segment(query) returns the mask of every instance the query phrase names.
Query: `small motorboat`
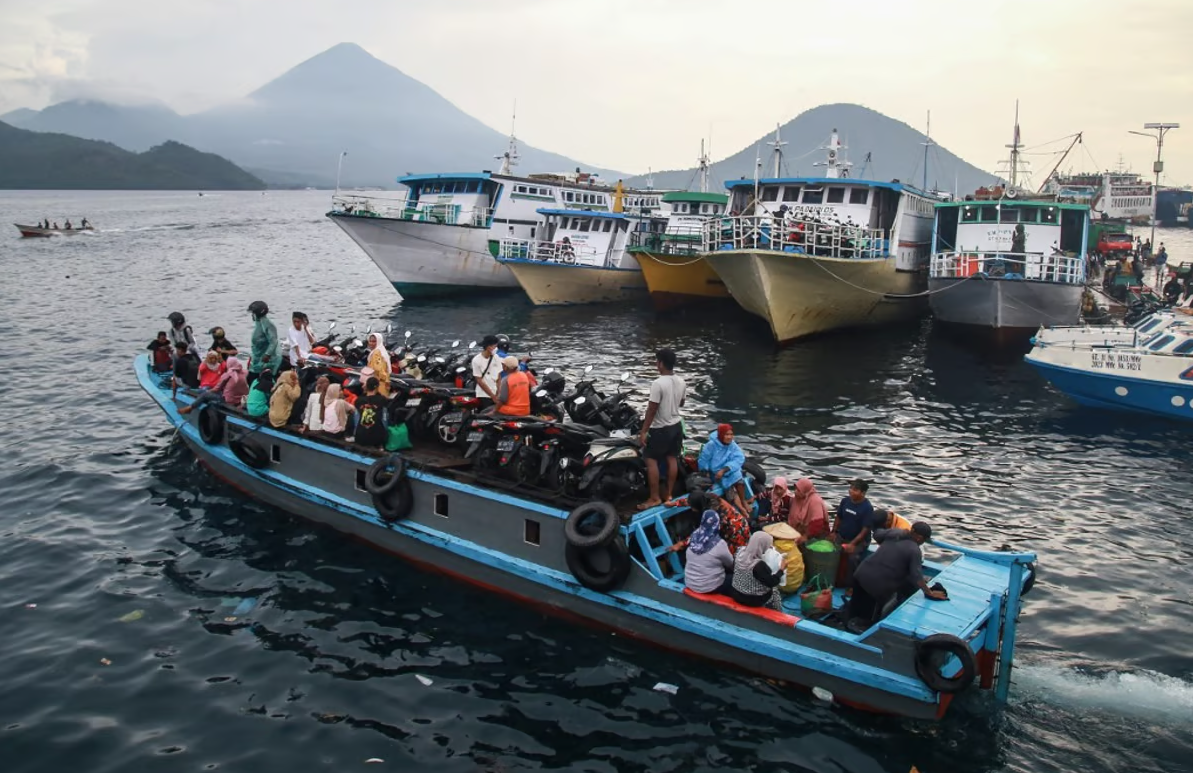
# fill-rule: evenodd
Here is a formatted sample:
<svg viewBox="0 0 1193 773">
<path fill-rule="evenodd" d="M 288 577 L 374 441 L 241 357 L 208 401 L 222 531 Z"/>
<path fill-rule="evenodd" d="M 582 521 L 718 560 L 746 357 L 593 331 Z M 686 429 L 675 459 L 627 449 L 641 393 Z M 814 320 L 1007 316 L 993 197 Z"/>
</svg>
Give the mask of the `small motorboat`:
<svg viewBox="0 0 1193 773">
<path fill-rule="evenodd" d="M 92 232 L 95 230 L 93 225 L 89 225 L 85 227 L 67 229 L 63 228 L 43 228 L 39 226 L 32 225 L 14 224 L 16 228 L 20 231 L 22 237 L 50 237 L 56 235 L 70 236 L 85 232 Z"/>
</svg>

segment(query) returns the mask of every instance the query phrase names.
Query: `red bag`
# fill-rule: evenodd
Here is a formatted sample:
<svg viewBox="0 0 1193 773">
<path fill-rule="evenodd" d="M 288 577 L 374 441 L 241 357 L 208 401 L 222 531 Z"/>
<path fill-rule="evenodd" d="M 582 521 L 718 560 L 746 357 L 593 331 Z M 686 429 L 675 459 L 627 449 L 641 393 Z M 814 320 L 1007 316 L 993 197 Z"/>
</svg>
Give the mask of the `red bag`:
<svg viewBox="0 0 1193 773">
<path fill-rule="evenodd" d="M 833 593 L 831 588 L 825 587 L 820 575 L 815 575 L 807 590 L 800 594 L 801 610 L 804 617 L 811 618 L 824 616 L 833 610 Z"/>
</svg>

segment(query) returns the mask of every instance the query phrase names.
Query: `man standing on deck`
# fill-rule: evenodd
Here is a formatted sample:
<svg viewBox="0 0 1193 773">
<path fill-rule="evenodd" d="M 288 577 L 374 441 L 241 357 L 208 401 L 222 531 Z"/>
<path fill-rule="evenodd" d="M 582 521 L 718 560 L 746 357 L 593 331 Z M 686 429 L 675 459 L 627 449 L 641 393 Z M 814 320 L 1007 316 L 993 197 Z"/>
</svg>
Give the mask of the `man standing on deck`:
<svg viewBox="0 0 1193 773">
<path fill-rule="evenodd" d="M 1154 285 L 1157 290 L 1162 286 L 1162 282 L 1167 273 L 1167 263 L 1168 255 L 1164 244 L 1161 242 L 1154 261 L 1155 275 Z"/>
<path fill-rule="evenodd" d="M 484 337 L 481 342 L 482 351 L 475 356 L 472 361 L 472 371 L 476 385 L 476 397 L 480 398 L 481 406 L 485 408 L 492 406 L 497 395 L 497 382 L 504 368 L 495 353 L 500 339 L 495 335 L 489 334 Z"/>
<path fill-rule="evenodd" d="M 659 505 L 666 499 L 671 498 L 678 475 L 678 457 L 682 449 L 682 428 L 679 410 L 684 404 L 686 396 L 686 385 L 683 379 L 675 375 L 676 353 L 669 349 L 661 349 L 656 352 L 656 366 L 660 375 L 652 382 L 648 405 L 639 439 L 640 446 L 643 447 L 649 487 L 649 498 L 637 508 L 643 510 Z M 667 467 L 665 497 L 660 492 L 660 472 L 659 465 L 664 463 Z"/>
<path fill-rule="evenodd" d="M 848 610 L 849 628 L 864 630 L 882 617 L 886 607 L 893 600 L 900 604 L 918 590 L 922 590 L 927 598 L 937 600 L 948 599 L 947 593 L 929 588 L 922 572 L 922 552 L 920 546 L 931 539 L 931 526 L 924 522 L 915 522 L 909 531 L 900 529 L 881 530 L 875 534 L 880 546 L 870 558 L 858 568 Z"/>
<path fill-rule="evenodd" d="M 867 498 L 868 484 L 865 480 L 859 478 L 850 482 L 849 495 L 841 500 L 836 512 L 836 516 L 830 535 L 840 546 L 844 554 L 838 575 L 839 585 L 848 588 L 854 587 L 854 573 L 865 556 L 870 544 L 871 530 L 874 523 L 874 508 Z"/>
</svg>

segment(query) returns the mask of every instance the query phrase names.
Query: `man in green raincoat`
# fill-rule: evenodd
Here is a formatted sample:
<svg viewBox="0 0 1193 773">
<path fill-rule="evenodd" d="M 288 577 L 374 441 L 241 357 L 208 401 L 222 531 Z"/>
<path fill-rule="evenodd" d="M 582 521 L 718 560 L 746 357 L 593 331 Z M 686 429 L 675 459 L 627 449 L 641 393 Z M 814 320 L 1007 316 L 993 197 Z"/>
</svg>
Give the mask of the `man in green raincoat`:
<svg viewBox="0 0 1193 773">
<path fill-rule="evenodd" d="M 255 301 L 247 308 L 254 318 L 254 326 L 251 338 L 251 357 L 248 380 L 251 384 L 265 369 L 276 373 L 281 360 L 281 351 L 277 328 L 268 317 L 269 308 L 264 301 Z"/>
</svg>

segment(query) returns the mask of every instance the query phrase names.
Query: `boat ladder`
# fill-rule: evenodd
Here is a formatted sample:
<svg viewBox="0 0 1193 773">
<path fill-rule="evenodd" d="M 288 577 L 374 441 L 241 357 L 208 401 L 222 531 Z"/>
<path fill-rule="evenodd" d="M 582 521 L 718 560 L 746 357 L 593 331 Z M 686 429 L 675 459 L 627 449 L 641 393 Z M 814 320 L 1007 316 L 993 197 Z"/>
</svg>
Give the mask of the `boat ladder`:
<svg viewBox="0 0 1193 773">
<path fill-rule="evenodd" d="M 673 542 L 661 514 L 656 512 L 645 516 L 639 515 L 627 529 L 640 551 L 645 567 L 657 580 L 682 578 L 683 570 L 677 554 L 668 551 Z M 665 557 L 666 571 L 660 563 L 659 557 Z"/>
</svg>

